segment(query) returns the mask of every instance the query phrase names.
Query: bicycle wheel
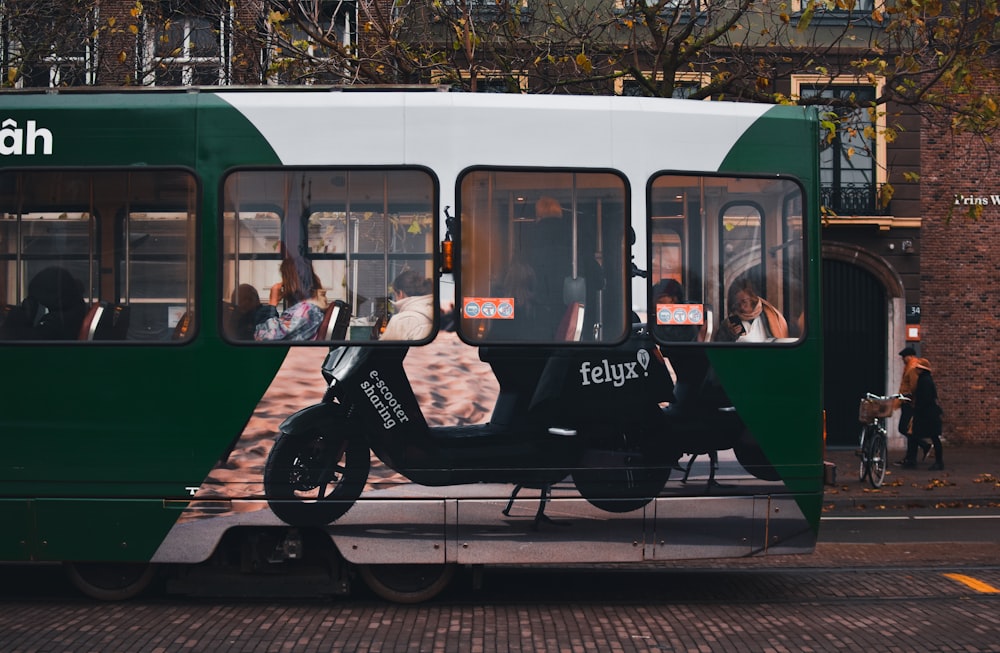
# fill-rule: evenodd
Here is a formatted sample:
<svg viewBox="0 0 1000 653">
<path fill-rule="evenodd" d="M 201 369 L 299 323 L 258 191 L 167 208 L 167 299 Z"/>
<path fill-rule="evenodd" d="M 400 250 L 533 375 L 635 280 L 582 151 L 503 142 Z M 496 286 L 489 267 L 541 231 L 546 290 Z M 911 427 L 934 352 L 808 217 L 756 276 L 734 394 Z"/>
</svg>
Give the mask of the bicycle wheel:
<svg viewBox="0 0 1000 653">
<path fill-rule="evenodd" d="M 859 481 L 863 481 L 869 476 L 871 456 L 871 450 L 874 433 L 874 425 L 865 423 L 862 427 L 859 439 L 859 450 L 858 454 L 860 458 L 859 467 Z"/>
<path fill-rule="evenodd" d="M 884 429 L 879 428 L 872 439 L 871 454 L 869 461 L 869 479 L 873 488 L 879 488 L 883 483 L 886 474 L 888 453 L 887 444 L 887 438 Z"/>
</svg>

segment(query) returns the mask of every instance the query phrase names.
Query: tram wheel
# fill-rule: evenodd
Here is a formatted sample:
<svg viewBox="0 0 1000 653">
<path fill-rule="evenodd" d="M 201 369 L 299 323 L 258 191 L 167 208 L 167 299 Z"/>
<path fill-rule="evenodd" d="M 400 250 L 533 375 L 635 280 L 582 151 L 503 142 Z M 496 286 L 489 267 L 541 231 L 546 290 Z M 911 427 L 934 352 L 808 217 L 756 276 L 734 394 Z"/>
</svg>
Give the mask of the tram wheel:
<svg viewBox="0 0 1000 653">
<path fill-rule="evenodd" d="M 157 566 L 147 563 L 68 562 L 64 566 L 71 582 L 82 593 L 92 598 L 107 601 L 117 601 L 126 600 L 139 595 L 148 588 L 156 576 Z"/>
<path fill-rule="evenodd" d="M 457 566 L 453 564 L 367 564 L 358 566 L 359 575 L 371 591 L 381 598 L 396 603 L 414 604 L 429 600 L 442 592 L 453 579 Z"/>
<path fill-rule="evenodd" d="M 348 511 L 363 491 L 370 469 L 370 453 L 364 439 L 329 436 L 311 430 L 303 432 L 288 431 L 278 436 L 267 459 L 264 474 L 264 483 L 270 509 L 285 523 L 297 527 L 323 526 L 333 522 Z"/>
</svg>

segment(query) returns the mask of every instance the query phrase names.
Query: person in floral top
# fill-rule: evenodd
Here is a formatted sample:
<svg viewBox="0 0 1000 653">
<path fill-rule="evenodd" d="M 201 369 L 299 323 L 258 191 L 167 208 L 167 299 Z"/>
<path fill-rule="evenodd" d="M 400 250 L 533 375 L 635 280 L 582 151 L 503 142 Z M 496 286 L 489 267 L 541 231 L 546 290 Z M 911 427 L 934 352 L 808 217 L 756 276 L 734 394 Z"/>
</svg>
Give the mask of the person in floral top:
<svg viewBox="0 0 1000 653">
<path fill-rule="evenodd" d="M 319 300 L 320 280 L 313 271 L 310 263 L 304 259 L 297 262 L 292 258 L 285 258 L 280 266 L 281 280 L 271 286 L 268 304 L 265 308 L 267 317 L 256 325 L 253 338 L 258 341 L 291 340 L 301 341 L 314 339 L 324 316 L 324 309 Z M 287 308 L 279 314 L 277 307 L 283 299 Z"/>
</svg>

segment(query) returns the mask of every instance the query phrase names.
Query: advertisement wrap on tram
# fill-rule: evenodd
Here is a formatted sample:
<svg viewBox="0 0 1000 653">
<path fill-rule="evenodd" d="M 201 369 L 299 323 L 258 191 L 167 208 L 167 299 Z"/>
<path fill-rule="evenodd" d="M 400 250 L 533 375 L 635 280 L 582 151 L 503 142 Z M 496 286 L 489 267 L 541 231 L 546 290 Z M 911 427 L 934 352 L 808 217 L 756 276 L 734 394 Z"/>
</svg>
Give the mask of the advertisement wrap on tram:
<svg viewBox="0 0 1000 653">
<path fill-rule="evenodd" d="M 7 366 L 3 381 L 0 560 L 63 562 L 78 588 L 99 599 L 131 598 L 159 578 L 175 589 L 207 567 L 277 577 L 310 565 L 323 569 L 330 594 L 347 594 L 357 578 L 386 600 L 415 603 L 437 595 L 461 566 L 644 563 L 682 559 L 809 553 L 815 545 L 823 491 L 822 342 L 819 296 L 818 121 L 810 108 L 635 98 L 484 95 L 414 91 L 221 90 L 10 94 L 0 95 L 0 349 Z"/>
</svg>

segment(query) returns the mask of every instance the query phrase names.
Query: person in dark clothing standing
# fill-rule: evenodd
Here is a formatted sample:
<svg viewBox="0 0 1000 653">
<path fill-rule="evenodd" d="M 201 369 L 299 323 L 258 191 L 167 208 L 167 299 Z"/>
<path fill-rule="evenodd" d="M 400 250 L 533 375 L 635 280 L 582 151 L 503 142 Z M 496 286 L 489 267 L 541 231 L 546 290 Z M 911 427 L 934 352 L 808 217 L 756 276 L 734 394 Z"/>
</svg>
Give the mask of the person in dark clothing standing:
<svg viewBox="0 0 1000 653">
<path fill-rule="evenodd" d="M 918 358 L 913 366 L 916 378 L 912 396 L 911 412 L 912 418 L 908 429 L 904 426 L 904 432 L 908 439 L 905 458 L 898 464 L 902 467 L 911 469 L 917 466 L 917 447 L 922 445 L 924 440 L 930 440 L 934 447 L 934 463 L 930 466 L 931 470 L 944 469 L 944 459 L 942 455 L 941 438 L 942 423 L 941 419 L 942 411 L 937 399 L 937 386 L 932 375 L 930 362 L 925 358 Z"/>
<path fill-rule="evenodd" d="M 935 462 L 930 466 L 930 470 L 944 470 L 943 462 L 942 445 L 940 437 L 942 430 L 942 410 L 939 405 L 936 385 L 933 379 L 930 364 L 926 359 L 920 359 L 917 364 L 918 376 L 913 403 L 913 419 L 912 434 L 917 440 L 930 439 L 934 448 Z"/>
</svg>

